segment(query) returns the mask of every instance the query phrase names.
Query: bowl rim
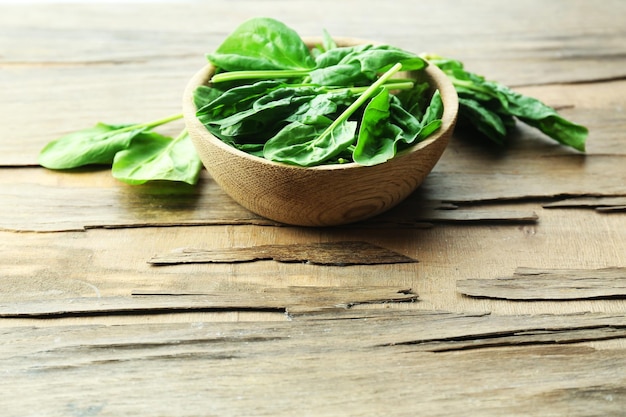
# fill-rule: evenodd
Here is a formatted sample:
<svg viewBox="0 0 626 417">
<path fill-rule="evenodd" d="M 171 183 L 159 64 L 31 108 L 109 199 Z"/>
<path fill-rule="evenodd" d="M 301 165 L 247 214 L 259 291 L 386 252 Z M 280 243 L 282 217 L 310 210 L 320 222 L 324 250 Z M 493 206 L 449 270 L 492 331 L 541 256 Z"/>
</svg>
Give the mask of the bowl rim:
<svg viewBox="0 0 626 417">
<path fill-rule="evenodd" d="M 386 164 L 405 157 L 418 151 L 446 136 L 447 131 L 454 126 L 458 112 L 458 97 L 454 86 L 449 78 L 436 66 L 426 60 L 427 65 L 424 70 L 428 77 L 433 80 L 440 92 L 444 106 L 441 127 L 427 138 L 401 151 L 391 159 L 379 164 L 371 166 L 363 165 L 353 162 L 338 164 L 329 164 L 307 167 L 273 161 L 247 153 L 228 144 L 211 134 L 196 116 L 197 108 L 194 101 L 194 90 L 201 85 L 208 85 L 210 79 L 215 72 L 215 68 L 212 64 L 208 63 L 193 75 L 185 87 L 183 98 L 183 116 L 188 127 L 192 126 L 196 132 L 201 132 L 202 139 L 207 140 L 213 145 L 239 157 L 248 159 L 261 164 L 288 169 L 326 171 L 340 171 L 350 169 L 366 169 Z M 379 44 L 381 43 L 358 38 L 342 37 L 332 37 L 339 46 L 362 44 Z M 310 46 L 322 43 L 322 37 L 302 37 L 303 41 Z"/>
</svg>

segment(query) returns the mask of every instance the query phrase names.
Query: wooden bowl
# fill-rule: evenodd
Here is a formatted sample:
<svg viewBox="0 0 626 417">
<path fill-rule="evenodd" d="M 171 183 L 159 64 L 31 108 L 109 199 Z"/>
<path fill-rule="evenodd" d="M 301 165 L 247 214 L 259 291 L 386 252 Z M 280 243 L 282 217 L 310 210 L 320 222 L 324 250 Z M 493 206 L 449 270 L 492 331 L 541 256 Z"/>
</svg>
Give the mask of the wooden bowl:
<svg viewBox="0 0 626 417">
<path fill-rule="evenodd" d="M 204 165 L 217 184 L 238 203 L 255 213 L 272 220 L 286 224 L 304 226 L 329 226 L 347 224 L 367 219 L 390 209 L 402 201 L 418 187 L 436 164 L 446 147 L 456 122 L 458 103 L 456 91 L 447 76 L 433 64 L 425 69 L 425 77 L 433 86 L 439 89 L 444 106 L 441 128 L 425 140 L 405 150 L 389 161 L 375 166 L 362 166 L 355 163 L 328 165 L 307 168 L 278 163 L 250 155 L 234 148 L 210 134 L 197 118 L 193 95 L 194 90 L 201 85 L 206 85 L 214 72 L 213 65 L 206 65 L 188 82 L 183 99 L 183 110 L 186 127 Z M 336 38 L 338 46 L 348 46 L 372 42 L 349 38 Z M 304 38 L 309 47 L 321 43 L 321 38 Z"/>
</svg>

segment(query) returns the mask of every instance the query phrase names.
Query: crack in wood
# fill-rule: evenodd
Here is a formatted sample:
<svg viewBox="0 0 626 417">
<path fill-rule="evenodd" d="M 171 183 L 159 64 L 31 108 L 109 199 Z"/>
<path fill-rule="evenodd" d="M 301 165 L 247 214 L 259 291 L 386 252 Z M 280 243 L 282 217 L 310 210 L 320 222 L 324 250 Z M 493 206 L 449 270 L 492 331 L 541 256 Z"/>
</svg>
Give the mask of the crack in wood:
<svg viewBox="0 0 626 417">
<path fill-rule="evenodd" d="M 597 197 L 590 196 L 586 197 L 567 198 L 567 199 L 549 203 L 543 205 L 544 208 L 589 208 L 602 213 L 610 213 L 626 211 L 626 196 L 615 196 L 605 197 L 599 196 Z"/>
<path fill-rule="evenodd" d="M 592 341 L 600 341 L 626 338 L 626 326 L 621 327 L 611 326 L 592 326 L 578 328 L 530 329 L 522 331 L 516 331 L 497 333 L 475 334 L 458 337 L 403 342 L 399 345 L 417 346 L 421 350 L 432 352 L 445 352 L 502 347 L 550 345 L 573 344 Z"/>
</svg>

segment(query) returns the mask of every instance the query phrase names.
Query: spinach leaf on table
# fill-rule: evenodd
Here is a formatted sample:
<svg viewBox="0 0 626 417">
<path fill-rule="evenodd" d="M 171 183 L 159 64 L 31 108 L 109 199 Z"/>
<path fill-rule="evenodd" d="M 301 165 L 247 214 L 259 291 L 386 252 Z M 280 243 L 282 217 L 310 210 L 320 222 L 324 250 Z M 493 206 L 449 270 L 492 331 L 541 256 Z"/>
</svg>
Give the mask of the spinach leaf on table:
<svg viewBox="0 0 626 417">
<path fill-rule="evenodd" d="M 491 83 L 493 88 L 499 91 L 505 96 L 508 103 L 507 112 L 521 121 L 529 125 L 538 129 L 558 142 L 578 150 L 584 152 L 585 148 L 585 143 L 589 130 L 585 127 L 572 122 L 560 116 L 556 110 L 536 99 L 515 92 L 506 87 L 499 84 Z"/>
<path fill-rule="evenodd" d="M 185 182 L 191 184 L 196 184 L 202 165 L 188 134 L 184 131 L 175 139 L 152 132 L 142 132 L 134 139 L 133 146 L 116 154 L 112 166 L 112 174 L 114 178 L 132 185 L 142 184 L 148 181 L 159 180 Z"/>
<path fill-rule="evenodd" d="M 153 128 L 182 118 L 182 113 L 146 123 L 128 125 L 114 125 L 99 123 L 93 127 L 77 131 L 50 142 L 39 153 L 39 164 L 50 169 L 69 169 L 87 165 L 102 164 L 112 166 L 112 175 L 119 180 L 131 184 L 139 184 L 152 180 L 180 181 L 193 184 L 197 181 L 201 168 L 201 163 L 188 137 L 184 132 L 175 140 L 151 131 Z"/>
<path fill-rule="evenodd" d="M 588 129 L 581 125 L 572 122 L 559 115 L 555 109 L 534 98 L 520 94 L 499 83 L 487 80 L 482 76 L 465 70 L 463 65 L 460 61 L 427 54 L 427 59 L 442 70 L 450 78 L 456 89 L 459 99 L 459 118 L 465 120 L 473 127 L 494 142 L 502 144 L 515 123 L 515 119 L 538 129 L 549 137 L 564 145 L 569 146 L 584 153 Z"/>
<path fill-rule="evenodd" d="M 80 130 L 61 137 L 48 143 L 40 152 L 38 160 L 39 164 L 50 169 L 67 169 L 96 164 L 111 164 L 116 153 L 128 147 L 133 138 L 145 129 L 141 128 L 128 129 L 134 125 L 110 125 L 103 123 L 98 123 L 93 127 Z"/>
<path fill-rule="evenodd" d="M 183 117 L 181 113 L 172 116 L 145 123 L 116 125 L 99 123 L 92 127 L 80 130 L 51 141 L 41 150 L 38 159 L 39 164 L 50 169 L 69 169 L 89 165 L 110 165 L 116 153 L 131 146 L 133 139 L 142 132 Z"/>
<path fill-rule="evenodd" d="M 507 128 L 501 116 L 498 112 L 491 110 L 480 102 L 471 98 L 465 97 L 459 97 L 459 106 L 464 118 L 473 125 L 475 129 L 494 142 L 502 145 L 507 134 Z"/>
</svg>

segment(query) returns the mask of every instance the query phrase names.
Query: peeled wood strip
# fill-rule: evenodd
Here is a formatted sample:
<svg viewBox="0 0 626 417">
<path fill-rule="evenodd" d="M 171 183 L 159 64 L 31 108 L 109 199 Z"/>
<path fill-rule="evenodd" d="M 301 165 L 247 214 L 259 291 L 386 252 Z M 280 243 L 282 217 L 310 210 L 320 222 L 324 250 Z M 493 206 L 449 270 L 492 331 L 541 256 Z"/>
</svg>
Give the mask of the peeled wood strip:
<svg viewBox="0 0 626 417">
<path fill-rule="evenodd" d="M 469 296 L 515 300 L 565 300 L 611 298 L 626 298 L 626 268 L 611 268 L 591 270 L 544 270 L 525 268 L 519 268 L 512 277 L 493 279 L 475 279 L 461 280 L 457 282 L 457 291 Z"/>
<path fill-rule="evenodd" d="M 223 263 L 246 262 L 262 260 L 274 260 L 280 262 L 302 262 L 314 264 L 342 266 L 347 265 L 367 265 L 417 262 L 416 260 L 391 250 L 365 242 L 330 242 L 307 244 L 268 245 L 234 248 L 227 248 L 214 250 L 186 249 L 174 253 L 159 255 L 152 258 L 149 263 L 159 265 L 189 263 Z"/>
</svg>

